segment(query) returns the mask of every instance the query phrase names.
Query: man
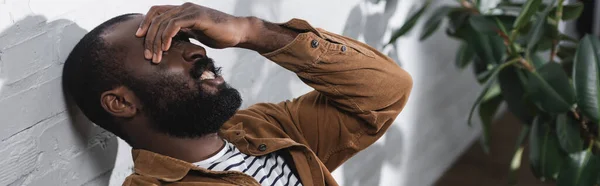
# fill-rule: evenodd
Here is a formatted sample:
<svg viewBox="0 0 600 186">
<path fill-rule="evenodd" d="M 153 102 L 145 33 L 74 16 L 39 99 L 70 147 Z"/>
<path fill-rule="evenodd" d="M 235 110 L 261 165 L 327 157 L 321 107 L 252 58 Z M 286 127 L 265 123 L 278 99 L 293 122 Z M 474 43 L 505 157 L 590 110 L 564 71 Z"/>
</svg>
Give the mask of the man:
<svg viewBox="0 0 600 186">
<path fill-rule="evenodd" d="M 144 185 L 337 185 L 330 173 L 355 154 L 375 142 L 388 129 L 407 101 L 412 84 L 411 77 L 390 59 L 363 43 L 313 27 L 303 20 L 294 19 L 284 24 L 273 24 L 254 17 L 236 17 L 203 6 L 187 3 L 180 6 L 153 6 L 146 15 L 128 14 L 111 19 L 91 31 L 75 47 L 65 63 L 63 78 L 66 91 L 89 119 L 128 142 L 133 147 L 134 173 L 127 178 L 123 185 L 131 186 Z M 239 93 L 225 83 L 213 61 L 207 55 L 205 49 L 189 42 L 190 37 L 210 47 L 217 48 L 239 47 L 255 51 L 285 68 L 296 73 L 300 79 L 315 90 L 293 100 L 279 103 L 261 103 L 239 111 L 241 100 Z"/>
</svg>

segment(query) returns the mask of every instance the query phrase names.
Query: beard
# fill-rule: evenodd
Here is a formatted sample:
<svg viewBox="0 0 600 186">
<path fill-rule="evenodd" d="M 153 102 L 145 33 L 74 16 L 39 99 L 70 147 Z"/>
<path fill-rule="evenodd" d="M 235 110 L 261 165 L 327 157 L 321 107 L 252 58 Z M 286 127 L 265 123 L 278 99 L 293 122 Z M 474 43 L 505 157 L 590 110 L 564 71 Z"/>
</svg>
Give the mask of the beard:
<svg viewBox="0 0 600 186">
<path fill-rule="evenodd" d="M 152 128 L 162 133 L 172 136 L 182 138 L 195 138 L 218 132 L 222 125 L 234 115 L 241 105 L 242 101 L 241 97 L 238 91 L 224 82 L 217 87 L 218 91 L 208 92 L 201 87 L 202 82 L 198 79 L 204 70 L 209 70 L 218 75 L 220 69 L 215 69 L 212 59 L 206 57 L 194 63 L 194 67 L 189 74 L 194 80 L 194 86 L 190 86 L 189 80 L 182 76 L 163 74 L 156 76 L 143 79 L 137 79 L 136 83 L 129 87 L 137 95 L 143 106 L 140 111 L 150 118 Z"/>
</svg>

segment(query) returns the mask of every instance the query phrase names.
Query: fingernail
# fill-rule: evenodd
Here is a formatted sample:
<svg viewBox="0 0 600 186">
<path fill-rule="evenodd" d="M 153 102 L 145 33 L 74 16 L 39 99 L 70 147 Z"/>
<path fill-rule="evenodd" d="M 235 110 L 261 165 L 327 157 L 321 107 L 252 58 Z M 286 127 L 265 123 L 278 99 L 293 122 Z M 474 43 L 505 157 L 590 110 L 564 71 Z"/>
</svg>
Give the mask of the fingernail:
<svg viewBox="0 0 600 186">
<path fill-rule="evenodd" d="M 162 56 L 163 52 L 161 51 L 159 51 L 157 55 L 157 62 L 155 63 L 160 63 L 162 59 Z"/>
<path fill-rule="evenodd" d="M 166 43 L 162 43 L 161 46 L 163 51 L 167 51 Z"/>
<path fill-rule="evenodd" d="M 139 36 L 139 34 L 140 36 L 142 31 L 141 28 L 138 28 L 135 35 Z"/>
<path fill-rule="evenodd" d="M 153 56 L 150 50 L 146 49 L 144 51 L 144 57 L 147 59 L 151 59 Z"/>
<path fill-rule="evenodd" d="M 157 54 L 153 54 L 152 59 L 152 60 L 154 63 L 158 63 L 159 62 L 158 57 L 158 55 Z"/>
</svg>

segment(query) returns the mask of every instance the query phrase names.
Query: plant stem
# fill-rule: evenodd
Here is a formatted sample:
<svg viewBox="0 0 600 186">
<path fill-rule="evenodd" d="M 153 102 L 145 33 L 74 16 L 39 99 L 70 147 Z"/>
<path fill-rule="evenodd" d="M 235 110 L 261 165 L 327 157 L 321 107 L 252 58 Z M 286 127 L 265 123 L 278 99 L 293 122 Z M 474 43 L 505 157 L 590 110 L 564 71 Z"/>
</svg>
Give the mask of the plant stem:
<svg viewBox="0 0 600 186">
<path fill-rule="evenodd" d="M 550 55 L 550 62 L 554 62 L 554 59 L 556 55 L 557 51 L 556 52 L 556 47 L 558 43 L 559 42 L 555 39 L 553 39 L 552 44 Z"/>
<path fill-rule="evenodd" d="M 593 143 L 595 147 L 596 145 L 596 148 L 600 148 L 600 141 L 594 140 Z"/>
<path fill-rule="evenodd" d="M 460 2 L 462 6 L 468 9 L 472 9 L 473 7 L 473 6 L 469 1 L 465 0 L 461 0 L 461 2 Z"/>
<path fill-rule="evenodd" d="M 511 41 L 515 41 L 517 36 L 518 36 L 518 30 L 516 29 L 514 29 L 511 33 L 510 39 Z"/>
<path fill-rule="evenodd" d="M 573 114 L 576 120 L 580 120 L 580 116 L 579 115 L 576 111 L 575 109 L 571 109 L 571 111 Z"/>
<path fill-rule="evenodd" d="M 517 59 L 521 65 L 522 65 L 528 70 L 531 72 L 535 71 L 535 67 L 534 69 L 533 67 L 530 63 L 529 61 L 528 61 L 524 58 L 519 56 L 519 58 L 517 58 Z"/>
<path fill-rule="evenodd" d="M 507 63 L 502 64 L 505 65 L 511 65 L 521 61 L 522 58 L 515 58 L 511 60 L 506 62 Z"/>
<path fill-rule="evenodd" d="M 506 29 L 502 23 L 498 18 L 493 19 L 495 20 L 496 24 L 500 30 L 496 32 L 503 38 L 504 42 L 504 44 L 509 48 L 509 52 L 513 57 L 517 57 L 518 55 L 516 47 L 514 44 L 514 41 L 510 39 L 510 37 L 506 34 L 508 33 Z"/>
<path fill-rule="evenodd" d="M 600 145 L 598 141 L 595 141 L 596 135 L 593 134 L 588 126 L 588 122 L 587 122 L 586 118 L 581 117 L 577 111 L 578 110 L 574 108 L 570 110 L 572 111 L 571 112 L 575 118 L 579 123 L 580 124 L 580 128 L 583 130 L 585 137 L 590 139 L 591 141 L 591 143 L 596 143 L 596 146 Z M 599 130 L 598 132 L 600 132 Z M 600 131 L 600 128 L 599 129 Z"/>
<path fill-rule="evenodd" d="M 556 14 L 556 18 L 557 22 L 556 27 L 558 27 L 558 23 L 562 18 L 563 13 L 563 9 L 564 5 L 563 6 L 564 0 L 559 0 L 558 2 Z"/>
<path fill-rule="evenodd" d="M 459 0 L 459 2 L 461 5 L 463 7 L 467 9 L 473 13 L 473 14 L 478 15 L 480 14 L 480 12 L 478 8 L 479 7 L 474 6 L 473 3 L 467 0 Z"/>
<path fill-rule="evenodd" d="M 554 27 L 557 33 L 560 33 L 559 26 L 560 20 L 562 19 L 564 3 L 564 0 L 559 0 L 558 2 L 556 14 L 556 22 L 554 25 Z M 550 54 L 550 62 L 554 62 L 554 57 L 555 57 L 557 52 L 556 49 L 556 48 L 558 44 L 558 38 L 554 38 L 552 42 L 552 46 Z"/>
</svg>

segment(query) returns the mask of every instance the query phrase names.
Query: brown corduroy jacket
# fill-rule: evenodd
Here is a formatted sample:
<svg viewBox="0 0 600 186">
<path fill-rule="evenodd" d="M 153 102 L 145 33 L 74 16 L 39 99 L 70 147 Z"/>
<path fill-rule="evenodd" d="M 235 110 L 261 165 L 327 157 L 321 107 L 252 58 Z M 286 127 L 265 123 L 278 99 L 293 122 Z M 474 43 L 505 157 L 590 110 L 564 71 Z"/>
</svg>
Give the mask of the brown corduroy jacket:
<svg viewBox="0 0 600 186">
<path fill-rule="evenodd" d="M 372 144 L 384 134 L 407 102 L 412 85 L 412 78 L 391 59 L 365 44 L 346 37 L 331 33 L 321 29 L 315 29 L 304 20 L 293 19 L 281 25 L 294 29 L 305 31 L 297 36 L 294 41 L 282 48 L 262 55 L 296 74 L 300 79 L 315 90 L 293 100 L 279 103 L 260 103 L 239 111 L 221 128 L 220 136 L 234 144 L 242 153 L 255 156 L 261 156 L 277 151 L 286 153 L 288 161 L 292 162 L 303 185 L 308 186 L 338 185 L 330 173 L 355 154 Z M 191 163 L 141 149 L 134 149 L 132 153 L 134 162 L 134 173 L 125 179 L 124 186 L 168 185 L 173 186 L 189 186 L 259 185 L 255 179 L 240 172 L 232 171 L 212 171 L 198 167 Z"/>
</svg>

